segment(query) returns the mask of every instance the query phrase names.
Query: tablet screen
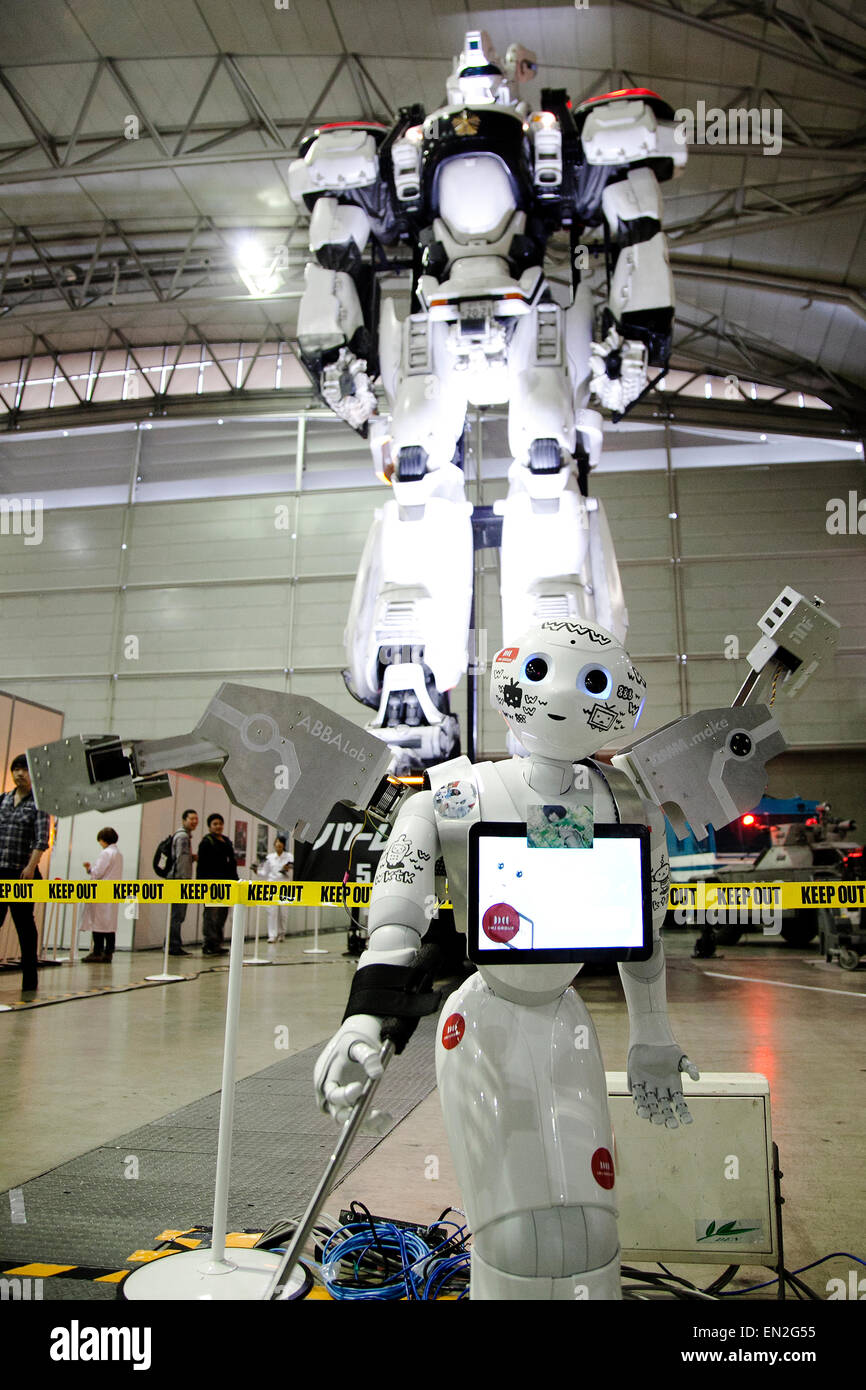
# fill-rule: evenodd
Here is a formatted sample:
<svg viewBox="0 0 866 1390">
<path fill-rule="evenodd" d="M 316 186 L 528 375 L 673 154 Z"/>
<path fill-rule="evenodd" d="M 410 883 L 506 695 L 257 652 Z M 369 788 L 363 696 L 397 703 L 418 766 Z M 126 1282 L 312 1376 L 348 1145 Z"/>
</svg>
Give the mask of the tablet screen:
<svg viewBox="0 0 866 1390">
<path fill-rule="evenodd" d="M 599 960 L 646 959 L 653 952 L 648 828 L 637 825 L 595 825 L 592 846 L 543 848 L 528 845 L 526 824 L 486 822 L 471 826 L 469 845 L 468 954 L 477 963 L 537 963 Z"/>
</svg>

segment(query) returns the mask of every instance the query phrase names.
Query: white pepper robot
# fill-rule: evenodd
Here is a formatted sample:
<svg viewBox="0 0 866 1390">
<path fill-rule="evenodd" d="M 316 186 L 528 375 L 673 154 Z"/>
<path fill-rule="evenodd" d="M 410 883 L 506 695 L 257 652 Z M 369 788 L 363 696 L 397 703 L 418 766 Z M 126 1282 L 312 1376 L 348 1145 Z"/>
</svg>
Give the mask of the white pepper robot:
<svg viewBox="0 0 866 1390">
<path fill-rule="evenodd" d="M 652 913 L 652 955 L 619 965 L 631 1022 L 627 1072 L 638 1115 L 673 1128 L 690 1121 L 680 1075 L 699 1076 L 668 1023 L 661 926 L 667 908 L 669 876 L 662 809 L 680 832 L 686 819 L 698 835 L 725 824 L 761 799 L 766 781 L 766 762 L 786 747 L 777 722 L 761 697 L 797 694 L 835 643 L 839 624 L 788 587 L 760 620 L 762 638 L 749 655 L 750 674 L 731 707 L 701 711 L 664 727 L 602 764 L 590 757 L 604 742 L 636 727 L 644 706 L 646 683 L 614 634 L 589 621 L 555 620 L 533 626 L 492 663 L 491 700 L 529 756 L 473 765 L 461 757 L 428 771 L 429 787 L 404 801 L 377 872 L 370 906 L 368 947 L 359 962 L 344 1021 L 317 1061 L 315 1076 L 319 1104 L 341 1122 L 348 1117 L 368 1077 L 379 1074 L 382 1020 L 406 1019 L 409 1033 L 419 1009 L 410 989 L 417 950 L 430 928 L 437 860 L 442 855 L 458 928 L 466 927 L 470 827 L 487 822 L 527 822 L 538 802 L 585 822 L 588 810 L 597 834 L 607 825 L 650 827 L 650 860 L 642 885 Z M 612 1143 L 603 1063 L 590 1016 L 571 983 L 579 965 L 498 961 L 480 967 L 444 1004 L 435 1046 L 439 1092 L 462 1200 L 473 1236 L 470 1296 L 477 1299 L 616 1299 L 621 1296 Z M 514 904 L 498 904 L 488 935 L 513 942 L 534 926 L 534 905 L 501 881 Z M 585 849 L 529 849 L 526 855 L 584 855 Z M 573 901 L 561 914 L 579 914 L 582 904 Z"/>
<path fill-rule="evenodd" d="M 466 407 L 508 403 L 509 491 L 497 511 L 501 518 L 503 630 L 516 632 L 545 619 L 590 618 L 624 639 L 628 620 L 609 531 L 602 506 L 587 496 L 587 473 L 599 461 L 603 408 L 622 413 L 647 386 L 648 368 L 668 360 L 674 305 L 659 186 L 685 163 L 685 147 L 674 139 L 673 110 L 648 89 L 616 91 L 584 102 L 575 113 L 564 90 L 543 90 L 539 109 L 530 112 L 515 91 L 537 71 L 533 55 L 516 44 L 500 62 L 485 32 L 468 32 L 448 82 L 446 105 L 426 115 L 420 106 L 402 108 L 392 129 L 357 122 L 319 127 L 288 171 L 290 194 L 310 211 L 310 251 L 298 321 L 300 354 L 323 399 L 370 442 L 379 475 L 391 482 L 394 495 L 377 514 L 360 566 L 346 631 L 348 689 L 376 712 L 370 726 L 396 750 L 398 772 L 437 761 L 455 749 L 458 734 L 447 696 L 466 668 L 473 572 L 472 508 L 466 498 L 462 465 Z M 413 247 L 411 310 L 400 322 L 390 298 L 379 307 L 379 279 L 391 268 L 381 248 L 402 243 Z M 595 342 L 586 237 L 602 227 L 609 282 L 599 341 Z M 566 280 L 545 273 L 545 258 L 558 241 Z M 379 414 L 373 383 L 380 376 L 388 414 Z"/>
</svg>

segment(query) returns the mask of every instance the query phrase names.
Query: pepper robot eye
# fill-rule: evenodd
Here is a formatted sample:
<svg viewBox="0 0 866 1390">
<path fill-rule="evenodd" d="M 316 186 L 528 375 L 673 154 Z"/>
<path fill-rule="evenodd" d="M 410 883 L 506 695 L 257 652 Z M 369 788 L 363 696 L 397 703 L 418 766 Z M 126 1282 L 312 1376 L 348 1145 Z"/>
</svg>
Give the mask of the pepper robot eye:
<svg viewBox="0 0 866 1390">
<path fill-rule="evenodd" d="M 604 700 L 608 698 L 612 691 L 612 677 L 606 668 L 594 665 L 588 665 L 582 669 L 577 679 L 577 689 L 583 693 Z"/>
<path fill-rule="evenodd" d="M 539 682 L 543 680 L 548 673 L 549 667 L 547 660 L 540 656 L 533 656 L 526 661 L 524 668 L 524 678 L 532 682 Z"/>
</svg>

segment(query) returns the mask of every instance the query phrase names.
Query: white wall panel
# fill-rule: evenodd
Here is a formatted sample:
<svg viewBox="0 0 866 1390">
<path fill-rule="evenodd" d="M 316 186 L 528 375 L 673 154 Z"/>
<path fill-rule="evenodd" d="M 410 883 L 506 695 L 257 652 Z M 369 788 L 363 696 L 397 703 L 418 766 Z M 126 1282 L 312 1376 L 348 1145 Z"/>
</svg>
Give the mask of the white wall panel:
<svg viewBox="0 0 866 1390">
<path fill-rule="evenodd" d="M 357 570 L 375 511 L 391 498 L 391 489 L 384 486 L 361 491 L 333 492 L 318 492 L 301 495 L 298 530 L 298 570 L 305 575 L 347 573 Z"/>
<path fill-rule="evenodd" d="M 111 666 L 112 633 L 114 597 L 110 592 L 65 592 L 60 589 L 57 593 L 5 597 L 0 608 L 0 649 L 3 653 L 4 683 L 17 676 L 52 675 L 59 671 L 78 674 L 103 673 Z"/>
<path fill-rule="evenodd" d="M 298 584 L 296 589 L 293 636 L 293 667 L 345 665 L 343 635 L 352 592 L 352 581 L 323 581 Z"/>
<path fill-rule="evenodd" d="M 4 534 L 0 546 L 0 588 L 7 593 L 24 590 L 63 589 L 72 586 L 110 585 L 117 582 L 121 552 L 123 510 L 115 507 L 88 508 L 72 510 L 45 510 L 42 519 L 43 532 L 41 544 L 28 544 L 22 534 Z"/>
<path fill-rule="evenodd" d="M 136 590 L 125 592 L 122 616 L 123 642 L 133 635 L 139 639 L 139 658 L 122 659 L 119 668 L 125 675 L 165 670 L 188 671 L 197 669 L 227 671 L 286 666 L 290 610 L 290 585 L 283 584 L 230 585 Z"/>
<path fill-rule="evenodd" d="M 207 580 L 286 576 L 292 553 L 291 530 L 279 525 L 286 513 L 277 509 L 294 506 L 289 494 L 240 498 L 147 504 L 133 507 L 133 524 L 129 540 L 128 583 L 173 582 L 197 583 Z"/>
<path fill-rule="evenodd" d="M 141 494 L 132 506 L 68 506 L 75 484 L 92 489 L 95 465 L 86 465 L 89 448 L 112 488 L 129 477 L 134 439 L 117 431 L 29 446 L 41 485 L 50 483 L 53 456 L 68 505 L 45 512 L 43 544 L 24 547 L 22 536 L 4 535 L 0 544 L 0 623 L 5 689 L 65 711 L 68 732 L 116 730 L 125 736 L 158 737 L 191 730 L 222 677 L 309 694 L 360 724 L 370 715 L 345 692 L 343 634 L 353 581 L 373 513 L 392 493 L 374 481 L 365 443 L 337 423 L 309 419 L 300 497 L 294 494 L 297 429 L 291 421 L 234 420 L 222 430 L 209 422 L 173 429 L 162 423 L 140 437 Z M 598 471 L 592 489 L 606 503 L 630 614 L 630 648 L 643 662 L 651 693 L 640 731 L 660 726 L 687 708 L 729 701 L 745 666 L 723 660 L 725 638 L 734 633 L 744 656 L 756 637 L 755 621 L 786 582 L 823 597 L 842 625 L 842 653 L 792 712 L 786 733 L 796 743 L 863 742 L 864 545 L 859 535 L 831 536 L 826 532 L 826 501 L 862 487 L 863 467 L 855 459 L 769 467 L 676 468 L 673 498 L 664 471 L 639 471 L 644 447 L 635 449 L 633 471 Z M 488 661 L 501 644 L 496 552 L 480 556 L 475 626 L 486 632 Z M 496 421 L 472 433 L 472 451 L 491 446 L 486 471 L 500 472 L 478 487 L 471 459 L 467 495 L 488 505 L 506 492 Z M 480 679 L 479 754 L 502 751 L 501 720 L 489 706 L 486 673 Z M 188 491 L 184 500 L 147 501 L 149 483 Z M 460 683 L 451 705 L 465 724 L 465 683 Z M 138 659 L 123 654 L 125 638 L 139 637 Z M 680 646 L 690 658 L 684 671 L 676 660 Z M 286 484 L 261 491 L 266 477 Z M 2 457 L 17 458 L 11 443 Z M 678 638 L 678 595 L 683 636 Z"/>
</svg>

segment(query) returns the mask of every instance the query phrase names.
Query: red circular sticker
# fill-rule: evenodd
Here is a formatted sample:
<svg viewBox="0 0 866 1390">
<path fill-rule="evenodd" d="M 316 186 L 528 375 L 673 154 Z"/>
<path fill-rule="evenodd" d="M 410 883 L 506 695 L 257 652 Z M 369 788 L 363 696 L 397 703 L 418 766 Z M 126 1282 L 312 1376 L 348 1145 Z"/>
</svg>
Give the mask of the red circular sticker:
<svg viewBox="0 0 866 1390">
<path fill-rule="evenodd" d="M 508 942 L 518 933 L 520 924 L 519 915 L 515 909 L 508 904 L 498 903 L 488 908 L 484 913 L 482 919 L 482 927 L 485 934 L 488 938 L 496 942 Z"/>
<path fill-rule="evenodd" d="M 449 1050 L 455 1048 L 462 1040 L 465 1030 L 465 1019 L 458 1012 L 449 1016 L 445 1022 L 442 1033 L 442 1045 Z"/>
<path fill-rule="evenodd" d="M 609 1151 L 605 1148 L 598 1148 L 591 1158 L 591 1169 L 596 1182 L 604 1189 L 612 1189 L 615 1181 L 613 1160 Z"/>
</svg>

